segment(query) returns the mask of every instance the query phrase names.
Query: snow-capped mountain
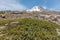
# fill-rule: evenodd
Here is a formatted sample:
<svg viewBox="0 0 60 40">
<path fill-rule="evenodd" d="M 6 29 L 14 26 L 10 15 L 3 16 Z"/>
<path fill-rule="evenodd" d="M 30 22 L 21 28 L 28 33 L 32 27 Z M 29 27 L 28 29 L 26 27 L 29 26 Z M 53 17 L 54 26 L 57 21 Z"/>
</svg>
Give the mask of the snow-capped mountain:
<svg viewBox="0 0 60 40">
<path fill-rule="evenodd" d="M 25 10 L 29 12 L 36 11 L 41 12 L 45 10 L 43 7 L 39 6 L 34 6 L 33 8 L 27 10 Z"/>
</svg>

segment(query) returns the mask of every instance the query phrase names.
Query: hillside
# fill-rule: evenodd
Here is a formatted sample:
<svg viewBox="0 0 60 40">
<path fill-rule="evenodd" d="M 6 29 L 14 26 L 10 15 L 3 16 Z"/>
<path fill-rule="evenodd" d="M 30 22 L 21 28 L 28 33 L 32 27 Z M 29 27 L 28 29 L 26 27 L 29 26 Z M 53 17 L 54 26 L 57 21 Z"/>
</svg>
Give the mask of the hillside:
<svg viewBox="0 0 60 40">
<path fill-rule="evenodd" d="M 60 40 L 60 12 L 51 10 L 44 9 L 43 7 L 36 6 L 32 8 L 27 10 L 21 11 L 14 11 L 8 10 L 4 11 L 0 11 L 0 40 Z"/>
<path fill-rule="evenodd" d="M 0 40 L 60 40 L 60 33 L 57 33 L 60 31 L 57 31 L 60 29 L 60 25 L 58 25 L 55 23 L 53 23 L 49 21 L 45 21 L 41 19 L 39 21 L 39 19 L 25 18 L 24 19 L 20 19 L 10 20 L 0 20 Z M 57 28 L 58 30 L 56 30 Z"/>
</svg>

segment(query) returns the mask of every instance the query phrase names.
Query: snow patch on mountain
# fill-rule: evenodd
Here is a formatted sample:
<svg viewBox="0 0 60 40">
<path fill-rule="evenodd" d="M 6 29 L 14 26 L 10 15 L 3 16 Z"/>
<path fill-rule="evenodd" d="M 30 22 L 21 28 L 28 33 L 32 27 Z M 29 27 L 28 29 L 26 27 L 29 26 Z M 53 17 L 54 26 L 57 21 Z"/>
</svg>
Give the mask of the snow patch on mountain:
<svg viewBox="0 0 60 40">
<path fill-rule="evenodd" d="M 39 6 L 35 6 L 32 8 L 25 11 L 29 12 L 33 12 L 34 11 L 41 12 L 45 10 L 43 7 Z"/>
</svg>

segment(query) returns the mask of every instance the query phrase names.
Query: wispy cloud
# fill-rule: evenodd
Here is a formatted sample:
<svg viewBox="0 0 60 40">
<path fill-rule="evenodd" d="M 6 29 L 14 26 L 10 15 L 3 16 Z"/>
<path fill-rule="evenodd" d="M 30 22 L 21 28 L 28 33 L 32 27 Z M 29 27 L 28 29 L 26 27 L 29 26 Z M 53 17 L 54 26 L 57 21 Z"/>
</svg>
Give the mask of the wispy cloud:
<svg viewBox="0 0 60 40">
<path fill-rule="evenodd" d="M 27 9 L 27 7 L 23 5 L 20 3 L 19 4 L 17 0 L 0 0 L 0 10 L 23 10 Z"/>
</svg>

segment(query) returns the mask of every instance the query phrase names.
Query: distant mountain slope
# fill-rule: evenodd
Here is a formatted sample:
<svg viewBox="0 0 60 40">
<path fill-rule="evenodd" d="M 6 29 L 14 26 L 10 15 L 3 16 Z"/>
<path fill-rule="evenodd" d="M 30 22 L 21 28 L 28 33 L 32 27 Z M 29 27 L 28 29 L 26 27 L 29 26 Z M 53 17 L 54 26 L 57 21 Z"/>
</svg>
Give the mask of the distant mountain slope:
<svg viewBox="0 0 60 40">
<path fill-rule="evenodd" d="M 47 9 L 41 6 L 35 6 L 30 9 L 25 10 L 28 12 L 44 12 L 44 11 L 49 13 L 52 14 L 59 14 L 60 16 L 60 12 L 53 10 Z"/>
</svg>

